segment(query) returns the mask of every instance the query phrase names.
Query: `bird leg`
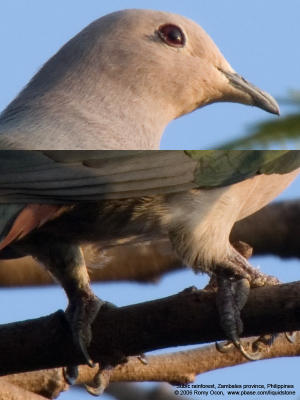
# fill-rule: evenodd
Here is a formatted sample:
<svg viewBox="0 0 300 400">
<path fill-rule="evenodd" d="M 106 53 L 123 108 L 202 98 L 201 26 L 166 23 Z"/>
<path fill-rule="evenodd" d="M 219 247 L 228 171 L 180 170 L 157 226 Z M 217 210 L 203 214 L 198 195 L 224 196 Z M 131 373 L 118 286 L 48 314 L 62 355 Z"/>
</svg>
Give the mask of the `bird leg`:
<svg viewBox="0 0 300 400">
<path fill-rule="evenodd" d="M 79 246 L 68 243 L 56 242 L 49 243 L 47 253 L 43 250 L 37 257 L 47 268 L 62 285 L 68 297 L 69 303 L 65 313 L 71 329 L 74 343 L 77 349 L 83 356 L 86 362 L 89 366 L 93 366 L 94 364 L 89 354 L 87 349 L 91 341 L 92 335 L 91 326 L 100 308 L 106 303 L 97 298 L 91 289 L 88 275 L 82 250 Z M 68 383 L 73 384 L 77 377 L 77 367 L 72 365 L 67 367 L 65 374 Z"/>
<path fill-rule="evenodd" d="M 220 316 L 220 323 L 229 341 L 223 345 L 217 343 L 217 349 L 222 352 L 228 351 L 234 345 L 248 360 L 256 360 L 260 358 L 260 354 L 258 350 L 258 346 L 254 346 L 255 351 L 251 353 L 245 350 L 240 341 L 239 336 L 243 330 L 243 324 L 240 315 L 240 313 L 246 302 L 250 291 L 250 287 L 256 287 L 270 284 L 274 285 L 279 283 L 277 278 L 263 274 L 257 269 L 251 266 L 246 259 L 239 252 L 232 248 L 231 256 L 227 259 L 225 263 L 219 264 L 216 268 L 215 277 L 209 285 L 208 288 L 216 284 L 218 288 L 217 295 L 217 306 Z M 272 334 L 269 344 L 274 339 Z M 261 342 L 265 342 L 264 337 L 261 337 Z"/>
</svg>

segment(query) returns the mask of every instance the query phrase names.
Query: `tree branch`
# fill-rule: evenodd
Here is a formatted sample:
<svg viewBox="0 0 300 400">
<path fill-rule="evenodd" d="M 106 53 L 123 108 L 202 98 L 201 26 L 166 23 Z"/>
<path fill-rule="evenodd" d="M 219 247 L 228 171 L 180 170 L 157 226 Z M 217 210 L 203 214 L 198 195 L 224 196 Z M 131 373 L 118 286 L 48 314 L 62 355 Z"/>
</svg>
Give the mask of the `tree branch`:
<svg viewBox="0 0 300 400">
<path fill-rule="evenodd" d="M 62 368 L 52 368 L 54 369 L 37 370 L 39 371 L 19 373 L 8 375 L 4 377 L 0 377 L 0 388 L 4 387 L 3 386 L 3 382 L 8 383 L 32 393 L 38 394 L 44 398 L 57 398 L 60 393 L 68 389 L 69 387 L 64 377 Z"/>
<path fill-rule="evenodd" d="M 129 363 L 115 367 L 112 377 L 112 381 L 158 381 L 183 384 L 191 382 L 195 379 L 196 375 L 217 369 L 251 362 L 243 357 L 239 351 L 234 348 L 228 353 L 221 353 L 217 351 L 215 345 L 210 345 L 186 351 L 181 351 L 169 354 L 165 354 L 148 357 L 149 365 L 143 365 L 135 358 L 130 358 Z M 288 341 L 282 333 L 271 347 L 264 347 L 261 354 L 262 359 L 291 356 L 299 356 L 300 352 L 300 342 L 299 338 L 293 345 Z M 246 346 L 250 339 L 245 339 L 242 344 Z M 84 366 L 85 372 L 88 367 Z M 251 342 L 255 338 L 250 338 Z"/>
<path fill-rule="evenodd" d="M 133 245 L 124 245 L 103 250 L 100 244 L 96 243 L 83 246 L 83 250 L 90 277 L 92 281 L 122 281 L 126 280 L 142 282 L 156 281 L 166 272 L 182 268 L 182 262 L 175 256 L 168 238 L 162 238 L 145 244 Z M 0 286 L 8 287 L 13 286 L 44 285 L 53 284 L 54 281 L 48 272 L 31 257 L 24 257 L 24 258 L 9 260 L 0 260 Z"/>
<path fill-rule="evenodd" d="M 8 382 L 3 379 L 0 379 L 1 386 L 0 389 L 0 400 L 46 400 L 46 397 L 43 397 L 37 394 L 33 393 L 15 385 Z"/>
<path fill-rule="evenodd" d="M 288 258 L 295 257 L 300 258 L 300 200 L 294 200 L 270 204 L 251 216 L 242 220 L 235 225 L 231 235 L 231 241 L 241 240 L 249 244 L 254 250 L 254 255 L 265 255 L 269 254 L 276 255 L 283 258 Z"/>
<path fill-rule="evenodd" d="M 225 339 L 216 317 L 217 313 L 215 302 L 215 295 L 206 291 L 198 291 L 188 290 L 173 296 L 158 300 L 120 308 L 102 308 L 99 313 L 93 325 L 93 340 L 89 350 L 93 359 L 104 365 L 115 365 L 123 361 L 125 356 L 135 355 L 152 350 L 175 346 L 211 342 Z M 83 364 L 82 355 L 77 352 L 72 343 L 71 333 L 62 312 L 57 313 L 37 319 L 4 325 L 0 326 L 0 352 L 1 356 L 0 373 L 2 375 L 39 369 L 50 368 L 72 364 Z M 264 333 L 290 331 L 300 329 L 299 311 L 300 307 L 300 281 L 292 284 L 285 284 L 276 286 L 252 289 L 247 304 L 243 310 L 242 315 L 244 323 L 244 336 L 260 335 Z"/>
<path fill-rule="evenodd" d="M 213 370 L 249 362 L 235 349 L 226 354 L 217 351 L 215 345 L 209 345 L 186 351 L 181 351 L 159 355 L 152 355 L 147 357 L 148 361 L 148 365 L 144 365 L 135 357 L 129 357 L 127 363 L 115 367 L 112 373 L 111 382 L 142 382 L 146 381 L 167 382 L 185 384 L 193 381 L 196 375 Z M 49 369 L 9 375 L 4 378 L 0 378 L 1 387 L 3 381 L 16 385 L 24 389 L 44 396 L 48 398 L 55 398 L 68 387 L 63 377 L 62 368 Z M 268 359 L 277 357 L 300 356 L 300 341 L 299 334 L 294 344 L 289 343 L 282 333 L 276 340 L 271 347 L 266 347 L 262 349 L 262 359 Z M 77 380 L 77 384 L 88 384 L 92 382 L 98 368 L 90 368 L 82 364 L 79 368 L 79 376 Z M 245 346 L 249 339 L 245 339 L 242 344 Z M 109 389 L 107 393 L 112 393 Z"/>
</svg>

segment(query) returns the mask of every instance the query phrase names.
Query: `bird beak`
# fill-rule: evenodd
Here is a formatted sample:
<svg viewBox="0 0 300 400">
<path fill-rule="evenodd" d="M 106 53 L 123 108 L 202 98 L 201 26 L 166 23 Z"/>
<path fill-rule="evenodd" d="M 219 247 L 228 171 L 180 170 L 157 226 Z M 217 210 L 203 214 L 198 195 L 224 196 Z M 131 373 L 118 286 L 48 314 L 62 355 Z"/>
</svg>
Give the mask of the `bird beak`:
<svg viewBox="0 0 300 400">
<path fill-rule="evenodd" d="M 241 76 L 234 72 L 222 70 L 224 69 L 219 69 L 226 77 L 233 88 L 238 90 L 239 92 L 237 93 L 238 101 L 258 107 L 268 112 L 279 115 L 280 113 L 278 104 L 272 96 L 253 85 L 247 81 Z"/>
</svg>

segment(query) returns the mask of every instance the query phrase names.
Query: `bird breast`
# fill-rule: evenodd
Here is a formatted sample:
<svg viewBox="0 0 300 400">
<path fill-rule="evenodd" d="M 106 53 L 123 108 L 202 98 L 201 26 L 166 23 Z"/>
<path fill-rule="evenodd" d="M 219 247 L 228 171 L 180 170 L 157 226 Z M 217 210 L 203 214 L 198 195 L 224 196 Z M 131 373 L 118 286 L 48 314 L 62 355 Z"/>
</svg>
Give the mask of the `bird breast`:
<svg viewBox="0 0 300 400">
<path fill-rule="evenodd" d="M 299 174 L 300 168 L 286 174 L 258 175 L 235 184 L 213 189 L 199 189 L 180 194 L 170 196 L 168 200 L 169 204 L 168 215 L 165 219 L 169 230 L 172 243 L 179 256 L 183 259 L 185 263 L 193 267 L 201 266 L 202 270 L 209 270 L 212 264 L 216 264 L 223 261 L 231 251 L 229 236 L 235 222 L 254 213 L 266 205 L 282 192 L 295 178 Z"/>
</svg>

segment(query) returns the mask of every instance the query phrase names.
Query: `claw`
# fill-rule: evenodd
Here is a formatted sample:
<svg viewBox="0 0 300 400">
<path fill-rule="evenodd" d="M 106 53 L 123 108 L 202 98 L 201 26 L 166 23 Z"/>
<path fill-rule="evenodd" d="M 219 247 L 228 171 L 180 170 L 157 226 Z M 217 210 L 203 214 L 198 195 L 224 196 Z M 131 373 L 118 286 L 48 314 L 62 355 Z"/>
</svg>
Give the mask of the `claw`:
<svg viewBox="0 0 300 400">
<path fill-rule="evenodd" d="M 148 360 L 145 354 L 141 353 L 143 354 L 139 354 L 137 357 L 138 360 L 144 365 L 148 365 Z"/>
<path fill-rule="evenodd" d="M 293 344 L 295 343 L 296 339 L 296 332 L 285 332 L 285 336 L 288 341 Z"/>
<path fill-rule="evenodd" d="M 260 359 L 261 357 L 261 353 L 258 351 L 251 353 L 245 350 L 240 341 L 234 341 L 233 343 L 234 345 L 240 352 L 245 358 L 251 361 L 255 361 Z"/>
<path fill-rule="evenodd" d="M 216 342 L 215 345 L 217 350 L 222 353 L 227 353 L 232 350 L 233 346 L 234 346 L 232 341 L 225 341 L 227 342 L 219 343 L 221 342 Z"/>
<path fill-rule="evenodd" d="M 80 335 L 77 339 L 78 339 L 78 344 L 82 354 L 84 357 L 87 365 L 92 368 L 95 367 L 95 364 L 91 358 L 87 350 L 87 344 Z"/>
<path fill-rule="evenodd" d="M 227 353 L 231 351 L 233 347 L 234 345 L 244 357 L 251 361 L 259 360 L 261 358 L 261 354 L 259 351 L 255 351 L 251 353 L 245 350 L 245 349 L 239 340 L 234 340 L 236 341 L 229 341 L 222 343 L 216 342 L 216 347 L 219 352 L 223 353 Z"/>
<path fill-rule="evenodd" d="M 63 369 L 63 375 L 66 381 L 69 385 L 74 385 L 77 379 L 78 375 L 78 367 L 76 366 L 68 366 L 64 368 Z"/>
<path fill-rule="evenodd" d="M 278 334 L 271 334 L 269 335 L 263 335 L 261 336 L 252 343 L 252 348 L 256 351 L 260 351 L 260 349 L 262 346 L 263 345 L 270 347 L 274 342 Z"/>
<path fill-rule="evenodd" d="M 93 379 L 93 381 L 91 385 L 87 385 L 87 384 L 84 385 L 87 392 L 95 396 L 100 396 L 105 390 L 109 384 L 113 368 L 109 366 L 104 369 L 103 369 L 99 366 L 98 370 Z"/>
</svg>

